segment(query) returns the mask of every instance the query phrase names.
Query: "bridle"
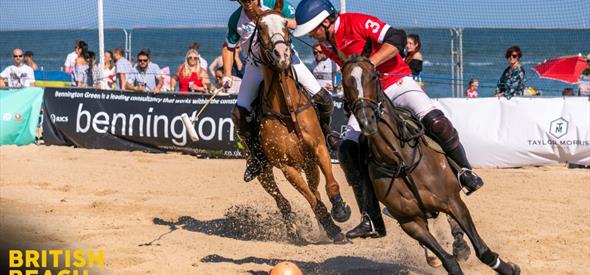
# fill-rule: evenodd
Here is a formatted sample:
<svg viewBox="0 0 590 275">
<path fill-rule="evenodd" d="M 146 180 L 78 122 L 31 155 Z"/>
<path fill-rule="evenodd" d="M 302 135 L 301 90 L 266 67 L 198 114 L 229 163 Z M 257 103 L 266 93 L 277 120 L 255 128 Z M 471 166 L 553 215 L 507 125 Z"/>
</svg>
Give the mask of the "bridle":
<svg viewBox="0 0 590 275">
<path fill-rule="evenodd" d="M 362 108 L 370 107 L 373 111 L 378 122 L 380 121 L 383 110 L 383 90 L 380 81 L 380 73 L 374 69 L 371 77 L 374 82 L 375 80 L 375 87 L 376 99 L 364 96 L 358 97 L 349 104 L 345 98 L 344 102 L 353 113 Z M 348 66 L 359 63 L 366 63 L 373 67 L 374 67 L 368 58 L 355 56 L 357 57 L 351 58 L 343 63 L 342 68 L 343 71 Z"/>
<path fill-rule="evenodd" d="M 273 56 L 273 52 L 277 45 L 283 44 L 292 51 L 291 40 L 288 31 L 287 34 L 281 33 L 277 33 L 273 34 L 270 38 L 270 45 L 264 43 L 264 41 L 262 38 L 260 28 L 260 22 L 262 18 L 268 15 L 273 14 L 280 15 L 280 13 L 273 10 L 267 10 L 258 16 L 255 29 L 251 39 L 250 38 L 249 54 L 256 65 L 261 64 L 269 66 L 274 68 L 278 68 L 278 62 Z M 253 53 L 252 48 L 253 41 L 253 37 L 257 37 L 257 42 L 259 45 L 260 52 L 262 56 L 258 56 Z M 273 42 L 272 41 L 275 36 L 280 36 L 284 39 L 279 39 Z"/>
</svg>

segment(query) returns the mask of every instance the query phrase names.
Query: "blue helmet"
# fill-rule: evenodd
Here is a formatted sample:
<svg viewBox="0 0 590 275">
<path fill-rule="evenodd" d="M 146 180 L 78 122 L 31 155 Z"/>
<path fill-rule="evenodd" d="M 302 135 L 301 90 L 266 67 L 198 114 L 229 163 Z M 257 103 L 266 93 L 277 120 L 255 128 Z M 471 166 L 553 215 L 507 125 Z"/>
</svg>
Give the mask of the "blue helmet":
<svg viewBox="0 0 590 275">
<path fill-rule="evenodd" d="M 297 26 L 293 33 L 294 37 L 299 37 L 305 35 L 314 29 L 321 24 L 323 20 L 336 13 L 336 10 L 332 4 L 329 0 L 304 0 L 299 3 L 296 9 L 295 19 L 296 19 Z"/>
</svg>

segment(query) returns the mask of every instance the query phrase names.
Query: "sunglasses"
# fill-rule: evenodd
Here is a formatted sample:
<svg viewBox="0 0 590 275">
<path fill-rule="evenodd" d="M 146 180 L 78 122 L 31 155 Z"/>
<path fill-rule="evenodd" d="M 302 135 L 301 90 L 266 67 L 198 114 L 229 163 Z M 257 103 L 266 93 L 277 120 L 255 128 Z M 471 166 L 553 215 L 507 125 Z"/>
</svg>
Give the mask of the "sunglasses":
<svg viewBox="0 0 590 275">
<path fill-rule="evenodd" d="M 323 52 L 319 51 L 313 51 L 313 55 L 321 54 Z"/>
<path fill-rule="evenodd" d="M 187 60 L 196 60 L 200 57 L 189 56 L 188 58 L 187 56 Z"/>
<path fill-rule="evenodd" d="M 24 56 L 22 55 L 13 55 L 13 58 L 21 58 Z"/>
<path fill-rule="evenodd" d="M 512 55 L 505 57 L 508 58 L 518 58 L 518 55 L 516 54 L 512 54 Z"/>
<path fill-rule="evenodd" d="M 138 62 L 148 62 L 148 59 L 138 59 Z"/>
</svg>

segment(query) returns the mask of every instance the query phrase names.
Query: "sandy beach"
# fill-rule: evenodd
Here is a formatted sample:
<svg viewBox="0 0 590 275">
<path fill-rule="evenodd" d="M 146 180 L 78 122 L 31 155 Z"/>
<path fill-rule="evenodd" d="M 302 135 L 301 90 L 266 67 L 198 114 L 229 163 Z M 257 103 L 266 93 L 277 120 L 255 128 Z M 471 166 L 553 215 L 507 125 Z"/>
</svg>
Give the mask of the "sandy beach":
<svg viewBox="0 0 590 275">
<path fill-rule="evenodd" d="M 297 216 L 299 226 L 310 244 L 303 246 L 289 245 L 274 201 L 257 182 L 245 183 L 241 180 L 244 160 L 201 159 L 176 153 L 153 154 L 32 145 L 23 147 L 9 146 L 0 147 L 0 235 L 4 243 L 35 248 L 56 248 L 103 249 L 106 268 L 95 270 L 100 274 L 262 274 L 282 260 L 293 261 L 307 274 L 446 274 L 443 269 L 433 269 L 426 264 L 421 247 L 412 239 L 404 234 L 394 220 L 386 218 L 388 234 L 384 239 L 356 240 L 350 245 L 333 245 L 319 228 L 306 201 L 290 185 L 279 172 L 275 173 L 282 191 L 291 202 Z M 547 166 L 512 169 L 475 169 L 486 181 L 484 188 L 465 199 L 480 234 L 491 248 L 501 255 L 503 259 L 519 264 L 524 274 L 587 274 L 590 269 L 590 169 L 567 169 L 565 163 Z M 352 228 L 360 218 L 351 188 L 346 184 L 342 170 L 335 164 L 335 173 L 345 199 L 353 209 L 353 216 L 349 221 L 340 225 L 344 231 Z M 472 256 L 461 266 L 466 274 L 495 274 L 492 270 Z M 320 183 L 324 202 L 329 202 Z"/>
</svg>

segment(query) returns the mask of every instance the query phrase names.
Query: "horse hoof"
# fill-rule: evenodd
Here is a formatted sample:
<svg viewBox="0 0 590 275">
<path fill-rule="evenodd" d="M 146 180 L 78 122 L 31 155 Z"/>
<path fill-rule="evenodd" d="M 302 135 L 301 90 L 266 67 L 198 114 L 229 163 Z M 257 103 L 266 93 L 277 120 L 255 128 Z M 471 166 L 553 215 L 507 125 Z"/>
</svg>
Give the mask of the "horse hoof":
<svg viewBox="0 0 590 275">
<path fill-rule="evenodd" d="M 512 269 L 512 271 L 511 275 L 519 275 L 521 271 L 520 267 L 517 265 L 511 262 L 508 262 L 508 263 Z"/>
<path fill-rule="evenodd" d="M 296 235 L 290 235 L 289 238 L 289 243 L 298 246 L 303 246 L 308 244 L 308 242 L 298 234 L 294 234 Z"/>
<path fill-rule="evenodd" d="M 331 215 L 334 220 L 340 223 L 342 223 L 348 221 L 351 216 L 351 208 L 345 203 L 343 202 L 341 203 L 333 206 L 331 210 Z"/>
<path fill-rule="evenodd" d="M 336 244 L 342 245 L 345 244 L 349 244 L 353 243 L 344 235 L 345 234 L 339 233 L 333 237 L 333 243 Z"/>
<path fill-rule="evenodd" d="M 429 265 L 434 268 L 438 268 L 438 267 L 442 266 L 442 262 L 438 257 L 434 256 L 427 256 L 426 258 L 428 265 Z"/>
<path fill-rule="evenodd" d="M 460 239 L 456 239 L 453 243 L 453 255 L 457 260 L 458 261 L 466 261 L 470 256 L 470 252 L 471 254 L 470 248 L 465 241 L 466 240 Z"/>
</svg>

